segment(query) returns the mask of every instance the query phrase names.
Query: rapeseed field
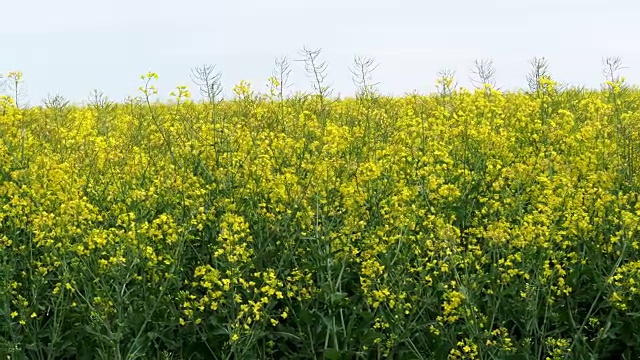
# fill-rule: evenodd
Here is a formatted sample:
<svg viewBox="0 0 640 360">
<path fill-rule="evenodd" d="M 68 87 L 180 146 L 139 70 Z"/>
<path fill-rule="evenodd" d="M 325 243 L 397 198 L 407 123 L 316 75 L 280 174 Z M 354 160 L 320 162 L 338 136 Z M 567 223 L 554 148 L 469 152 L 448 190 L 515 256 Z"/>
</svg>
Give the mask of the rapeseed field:
<svg viewBox="0 0 640 360">
<path fill-rule="evenodd" d="M 0 100 L 0 350 L 3 359 L 632 359 L 640 357 L 640 91 L 617 76 L 596 90 L 562 87 L 547 76 L 540 76 L 529 91 L 498 91 L 487 83 L 477 89 L 456 88 L 447 76 L 439 80 L 437 94 L 385 97 L 366 87 L 354 98 L 335 99 L 320 85 L 317 93 L 283 97 L 279 80 L 272 77 L 270 93 L 256 93 L 246 81 L 235 86 L 233 99 L 193 101 L 187 87 L 177 87 L 168 101 L 156 101 L 155 73 L 143 75 L 139 94 L 117 104 L 99 96 L 85 105 L 72 105 L 60 97 L 50 98 L 43 106 L 23 107 L 9 94 Z M 220 94 L 210 85 L 208 95 Z"/>
</svg>

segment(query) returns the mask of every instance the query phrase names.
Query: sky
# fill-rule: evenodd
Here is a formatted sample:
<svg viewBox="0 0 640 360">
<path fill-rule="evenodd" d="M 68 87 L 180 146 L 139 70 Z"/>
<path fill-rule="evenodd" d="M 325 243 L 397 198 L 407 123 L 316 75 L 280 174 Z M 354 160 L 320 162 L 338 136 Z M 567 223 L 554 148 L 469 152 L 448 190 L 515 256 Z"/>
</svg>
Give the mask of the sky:
<svg viewBox="0 0 640 360">
<path fill-rule="evenodd" d="M 276 59 L 286 55 L 292 62 L 291 90 L 310 90 L 311 83 L 305 72 L 299 51 L 304 47 L 321 50 L 320 59 L 327 63 L 328 83 L 337 95 L 351 95 L 355 89 L 349 70 L 355 55 L 374 58 L 379 65 L 373 75 L 382 93 L 397 95 L 413 91 L 434 92 L 437 73 L 442 70 L 455 71 L 458 83 L 469 88 L 474 60 L 491 59 L 496 69 L 496 82 L 501 89 L 525 88 L 531 58 L 546 57 L 552 75 L 557 81 L 596 88 L 604 81 L 602 59 L 611 56 L 619 56 L 627 68 L 621 72 L 631 83 L 640 83 L 640 27 L 637 22 L 640 2 L 632 0 L 455 0 L 439 1 L 417 0 L 322 0 L 261 0 L 180 0 L 114 0 L 97 2 L 89 0 L 20 0 L 0 3 L 0 73 L 18 70 L 24 73 L 24 85 L 29 103 L 38 104 L 49 95 L 59 94 L 75 102 L 83 101 L 94 88 L 100 90 L 114 100 L 137 95 L 141 74 L 152 70 L 160 75 L 157 83 L 161 96 L 166 97 L 177 85 L 187 85 L 196 90 L 190 79 L 191 68 L 212 63 L 221 73 L 226 96 L 231 96 L 231 88 L 241 80 L 249 81 L 255 90 L 265 90 Z"/>
</svg>

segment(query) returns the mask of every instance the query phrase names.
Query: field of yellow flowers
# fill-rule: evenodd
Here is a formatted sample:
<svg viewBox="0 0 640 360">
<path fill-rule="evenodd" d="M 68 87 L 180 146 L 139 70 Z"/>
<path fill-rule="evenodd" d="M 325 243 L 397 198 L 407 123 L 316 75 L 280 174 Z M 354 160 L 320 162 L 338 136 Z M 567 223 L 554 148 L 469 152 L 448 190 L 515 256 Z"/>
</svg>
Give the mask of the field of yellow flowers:
<svg viewBox="0 0 640 360">
<path fill-rule="evenodd" d="M 143 76 L 142 95 L 120 103 L 100 102 L 79 106 L 53 100 L 41 107 L 18 108 L 10 96 L 0 101 L 0 356 L 9 359 L 627 359 L 640 357 L 640 91 L 616 79 L 599 90 L 562 89 L 548 78 L 541 78 L 535 92 L 501 92 L 488 87 L 475 90 L 456 89 L 435 95 L 369 96 L 337 100 L 319 96 L 295 96 L 282 100 L 252 92 L 247 82 L 236 86 L 234 99 L 217 102 L 191 102 L 187 87 L 178 87 L 169 102 L 153 101 L 155 74 Z"/>
</svg>

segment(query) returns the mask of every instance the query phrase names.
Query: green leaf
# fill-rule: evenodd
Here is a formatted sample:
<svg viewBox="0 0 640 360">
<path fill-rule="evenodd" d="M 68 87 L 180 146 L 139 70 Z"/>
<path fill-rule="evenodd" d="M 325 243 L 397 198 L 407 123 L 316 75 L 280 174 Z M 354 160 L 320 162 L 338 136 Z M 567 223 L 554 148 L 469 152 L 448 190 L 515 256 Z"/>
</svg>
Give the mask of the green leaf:
<svg viewBox="0 0 640 360">
<path fill-rule="evenodd" d="M 330 298 L 332 304 L 338 303 L 339 302 L 343 300 L 347 297 L 347 294 L 343 292 L 337 292 L 333 294 L 332 294 Z"/>
<path fill-rule="evenodd" d="M 325 349 L 323 358 L 329 360 L 341 360 L 342 358 L 342 354 L 340 350 L 333 348 L 327 348 L 329 349 Z"/>
</svg>

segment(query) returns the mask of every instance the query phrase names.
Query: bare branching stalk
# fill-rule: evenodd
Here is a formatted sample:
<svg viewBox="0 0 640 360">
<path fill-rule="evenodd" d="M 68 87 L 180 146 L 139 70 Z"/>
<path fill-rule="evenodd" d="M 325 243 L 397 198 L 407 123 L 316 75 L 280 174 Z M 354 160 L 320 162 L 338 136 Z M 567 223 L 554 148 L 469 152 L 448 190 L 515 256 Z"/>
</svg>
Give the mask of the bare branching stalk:
<svg viewBox="0 0 640 360">
<path fill-rule="evenodd" d="M 332 90 L 326 83 L 328 66 L 326 62 L 318 60 L 322 50 L 320 48 L 313 50 L 303 47 L 299 54 L 304 57 L 299 61 L 304 61 L 305 65 L 305 70 L 312 79 L 313 83 L 312 84 L 315 91 L 320 98 L 322 104 L 326 98 L 331 95 Z"/>
<path fill-rule="evenodd" d="M 319 98 L 319 118 L 322 125 L 323 131 L 326 131 L 327 113 L 326 101 L 332 92 L 331 86 L 327 85 L 327 70 L 328 66 L 326 62 L 320 60 L 321 49 L 317 49 L 313 50 L 303 47 L 299 54 L 304 58 L 297 61 L 303 61 L 305 65 L 305 70 L 307 74 L 312 80 L 312 85 L 317 97 Z"/>
<path fill-rule="evenodd" d="M 200 94 L 206 98 L 209 103 L 214 104 L 220 101 L 220 96 L 223 90 L 221 81 L 222 77 L 222 73 L 216 70 L 216 65 L 206 65 L 198 66 L 192 69 L 191 74 L 191 79 L 199 88 Z"/>
<path fill-rule="evenodd" d="M 540 58 L 534 57 L 530 62 L 532 68 L 531 72 L 527 76 L 527 81 L 529 89 L 532 93 L 537 93 L 540 89 L 540 80 L 548 76 L 549 78 L 548 61 L 545 57 Z"/>
<path fill-rule="evenodd" d="M 105 136 L 109 136 L 111 125 L 109 119 L 110 115 L 115 107 L 115 103 L 108 98 L 103 92 L 102 92 L 95 89 L 90 92 L 88 102 L 89 106 L 96 112 L 96 116 L 98 128 L 98 134 Z"/>
<path fill-rule="evenodd" d="M 284 91 L 292 85 L 289 82 L 290 73 L 291 73 L 290 63 L 287 57 L 283 57 L 275 60 L 275 67 L 273 71 L 273 77 L 277 80 L 278 84 L 277 88 L 279 100 L 284 100 Z"/>
<path fill-rule="evenodd" d="M 221 100 L 221 95 L 223 90 L 222 83 L 222 73 L 216 70 L 216 65 L 202 65 L 192 69 L 191 77 L 193 82 L 199 87 L 200 94 L 205 97 L 211 108 L 211 119 L 213 127 L 213 133 L 212 146 L 217 149 L 218 114 L 217 110 L 218 104 Z"/>
<path fill-rule="evenodd" d="M 495 76 L 496 71 L 492 60 L 488 59 L 482 59 L 480 60 L 476 60 L 474 68 L 472 72 L 474 76 L 470 78 L 472 83 L 476 88 L 482 88 L 489 94 L 491 89 L 495 89 L 496 85 Z"/>
<path fill-rule="evenodd" d="M 626 180 L 629 184 L 633 184 L 633 179 L 635 163 L 633 155 L 633 149 L 634 145 L 632 139 L 630 128 L 623 120 L 623 112 L 625 107 L 623 103 L 626 87 L 624 78 L 620 74 L 621 70 L 627 68 L 623 65 L 621 57 L 608 57 L 603 59 L 603 73 L 606 78 L 606 87 L 612 107 L 614 121 L 617 134 L 617 147 L 620 152 L 620 156 L 625 165 L 625 170 Z"/>
<path fill-rule="evenodd" d="M 554 113 L 554 104 L 556 101 L 556 96 L 563 87 L 553 80 L 549 71 L 549 64 L 547 59 L 543 57 L 534 57 L 530 62 L 531 70 L 527 76 L 527 81 L 530 94 L 538 100 L 539 104 L 539 120 L 542 128 L 539 140 L 536 140 L 535 147 L 548 159 L 552 155 L 553 151 L 551 143 L 551 134 L 555 131 L 553 125 L 550 121 Z M 548 170 L 550 177 L 555 171 L 551 162 L 549 162 Z"/>
<path fill-rule="evenodd" d="M 6 77 L 2 74 L 0 74 L 0 110 L 2 110 L 2 115 L 6 114 L 7 109 L 7 105 L 12 104 L 11 97 L 6 95 L 7 85 L 7 81 Z"/>
<path fill-rule="evenodd" d="M 66 129 L 68 131 L 72 129 L 72 120 L 69 116 L 72 110 L 70 101 L 60 94 L 48 94 L 46 98 L 42 101 L 44 106 L 47 110 L 45 117 L 50 119 L 54 127 L 55 141 L 52 142 L 57 146 L 57 150 L 62 156 L 63 160 L 66 156 L 68 151 L 67 142 L 67 138 L 59 135 L 63 133 Z"/>
<path fill-rule="evenodd" d="M 372 112 L 372 108 L 377 97 L 378 93 L 377 86 L 379 84 L 373 81 L 373 73 L 379 65 L 373 58 L 364 57 L 360 56 L 356 56 L 350 69 L 352 76 L 352 80 L 357 89 L 356 92 L 356 97 L 361 103 L 365 110 L 365 136 L 368 142 L 372 143 L 375 149 L 375 138 L 372 133 L 373 131 L 373 127 L 371 122 Z"/>
<path fill-rule="evenodd" d="M 57 94 L 53 95 L 49 94 L 46 99 L 43 100 L 43 103 L 47 109 L 51 110 L 57 113 L 64 113 L 68 108 L 71 102 L 65 98 L 61 95 Z"/>
<path fill-rule="evenodd" d="M 3 74 L 0 74 L 0 92 L 2 92 L 2 93 L 6 91 L 7 80 Z"/>
<path fill-rule="evenodd" d="M 377 85 L 380 83 L 373 82 L 373 73 L 379 65 L 373 58 L 364 57 L 360 56 L 356 56 L 350 69 L 352 76 L 352 80 L 357 89 L 356 96 L 359 98 L 371 99 L 377 95 Z"/>
<path fill-rule="evenodd" d="M 623 65 L 621 57 L 607 57 L 602 60 L 604 66 L 603 73 L 606 78 L 608 82 L 615 83 L 621 81 L 620 71 L 627 68 Z"/>
<path fill-rule="evenodd" d="M 108 110 L 114 106 L 114 102 L 110 100 L 108 96 L 107 96 L 101 91 L 95 89 L 90 92 L 88 102 L 90 106 L 96 110 L 103 110 L 101 109 Z"/>
<path fill-rule="evenodd" d="M 273 77 L 275 81 L 277 96 L 280 103 L 279 105 L 280 109 L 280 121 L 284 129 L 285 121 L 285 106 L 284 101 L 285 99 L 284 90 L 291 86 L 289 79 L 291 71 L 289 60 L 285 57 L 275 59 L 275 67 L 273 71 Z"/>
</svg>

